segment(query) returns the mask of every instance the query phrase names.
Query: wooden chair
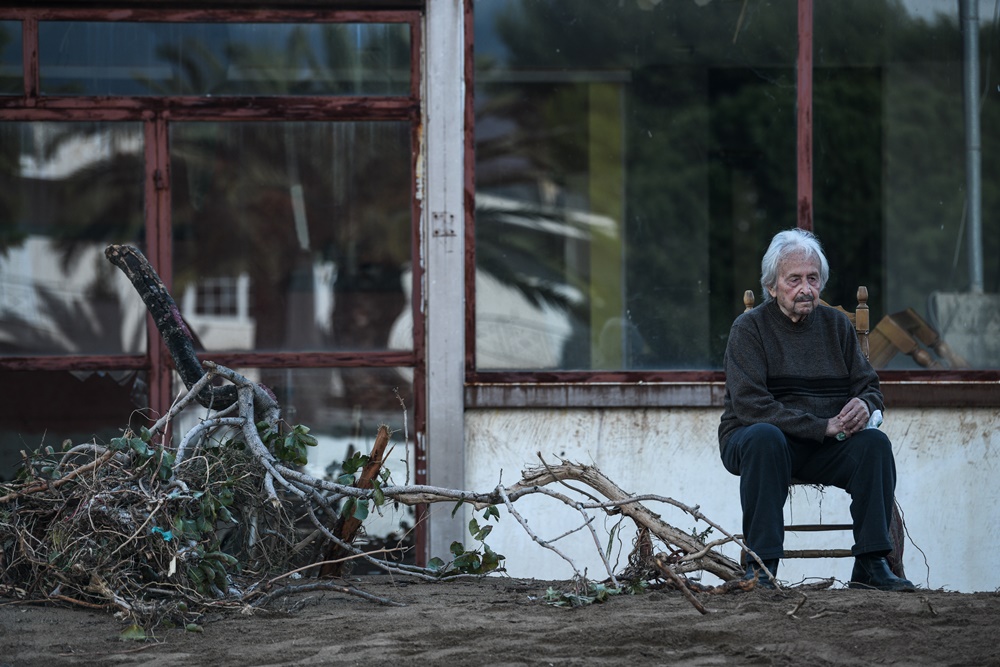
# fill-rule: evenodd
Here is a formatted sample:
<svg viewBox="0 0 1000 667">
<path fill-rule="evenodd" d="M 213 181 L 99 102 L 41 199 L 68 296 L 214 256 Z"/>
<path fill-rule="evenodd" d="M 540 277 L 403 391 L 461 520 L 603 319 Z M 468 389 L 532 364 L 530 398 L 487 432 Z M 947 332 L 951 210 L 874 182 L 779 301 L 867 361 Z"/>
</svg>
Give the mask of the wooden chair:
<svg viewBox="0 0 1000 667">
<path fill-rule="evenodd" d="M 901 352 L 910 356 L 920 366 L 926 368 L 968 368 L 968 362 L 952 350 L 936 331 L 911 308 L 883 317 L 870 335 L 870 361 L 875 368 L 884 368 L 897 353 Z"/>
<path fill-rule="evenodd" d="M 870 360 L 870 343 L 868 293 L 866 286 L 859 286 L 857 293 L 858 304 L 853 311 L 821 301 L 823 305 L 836 308 L 845 314 L 855 327 L 860 347 L 866 358 Z M 893 550 L 887 557 L 888 566 L 896 576 L 905 577 L 903 562 L 904 530 L 901 512 L 895 501 L 889 529 L 894 546 Z M 853 557 L 850 549 L 801 549 L 784 551 L 784 558 L 844 558 Z M 784 528 L 786 532 L 806 532 L 853 531 L 853 523 L 819 524 L 786 524 Z M 743 303 L 747 312 L 755 305 L 755 295 L 751 289 L 744 292 Z M 813 486 L 823 493 L 824 487 L 792 478 L 792 486 Z M 877 348 L 882 355 L 882 343 L 880 338 Z"/>
</svg>

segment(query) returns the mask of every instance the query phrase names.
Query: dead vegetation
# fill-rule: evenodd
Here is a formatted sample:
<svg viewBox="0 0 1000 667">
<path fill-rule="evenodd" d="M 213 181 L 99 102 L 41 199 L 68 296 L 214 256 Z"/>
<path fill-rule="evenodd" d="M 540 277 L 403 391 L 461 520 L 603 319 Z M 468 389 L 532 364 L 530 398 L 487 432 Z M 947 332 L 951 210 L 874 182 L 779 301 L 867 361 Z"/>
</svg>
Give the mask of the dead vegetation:
<svg viewBox="0 0 1000 667">
<path fill-rule="evenodd" d="M 585 599 L 594 588 L 571 554 L 561 552 L 556 539 L 539 537 L 515 506 L 518 499 L 538 494 L 574 509 L 581 521 L 566 532 L 591 531 L 607 572 L 596 590 L 615 593 L 645 585 L 677 587 L 700 609 L 685 573 L 707 570 L 726 582 L 738 582 L 743 569 L 716 548 L 736 539 L 694 508 L 664 496 L 628 494 L 595 468 L 563 461 L 552 465 L 539 454 L 540 465 L 528 468 L 518 483 L 481 492 L 396 483 L 382 463 L 393 434 L 383 424 L 369 454 L 353 456 L 336 478 L 316 479 L 301 470 L 314 439 L 306 426 L 286 424 L 272 392 L 231 370 L 208 361 L 196 371 L 187 358 L 177 364 L 185 370 L 186 393 L 151 427 L 130 428 L 109 443 L 65 443 L 60 450 L 49 447 L 25 455 L 19 478 L 0 487 L 0 595 L 11 599 L 111 610 L 140 630 L 164 623 L 195 627 L 206 610 L 261 608 L 281 593 L 324 588 L 392 604 L 336 579 L 346 562 L 358 561 L 391 574 L 429 580 L 502 572 L 504 558 L 485 543 L 503 507 L 540 547 L 556 552 L 574 569 L 571 599 Z M 411 506 L 439 502 L 470 505 L 481 516 L 469 522 L 474 548 L 456 542 L 448 559 L 434 558 L 424 568 L 404 562 L 401 547 L 371 552 L 354 543 L 367 515 L 391 503 Z M 175 357 L 193 353 L 172 299 L 138 252 L 112 245 L 108 257 L 129 273 Z M 634 521 L 640 533 L 626 571 L 618 574 L 604 555 L 593 525 L 598 514 L 616 514 Z M 668 504 L 707 524 L 723 538 L 709 544 L 668 524 L 646 506 L 652 503 Z M 198 402 L 206 408 L 205 416 L 178 440 L 162 437 L 179 412 Z"/>
</svg>

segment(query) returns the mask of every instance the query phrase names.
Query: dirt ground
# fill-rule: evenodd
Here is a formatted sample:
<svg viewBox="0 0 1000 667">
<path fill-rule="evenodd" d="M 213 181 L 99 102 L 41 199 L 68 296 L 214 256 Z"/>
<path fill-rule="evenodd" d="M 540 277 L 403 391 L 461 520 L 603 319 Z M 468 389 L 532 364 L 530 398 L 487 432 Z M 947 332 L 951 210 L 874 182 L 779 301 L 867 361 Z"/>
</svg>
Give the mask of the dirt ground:
<svg viewBox="0 0 1000 667">
<path fill-rule="evenodd" d="M 396 582 L 382 575 L 351 580 L 361 590 L 396 601 L 404 606 L 386 606 L 336 592 L 304 593 L 274 601 L 269 609 L 249 614 L 212 614 L 202 619 L 202 632 L 160 628 L 147 642 L 121 641 L 123 623 L 109 614 L 86 610 L 22 605 L 0 599 L 0 666 L 25 667 L 59 665 L 207 665 L 241 667 L 269 665 L 365 665 L 384 664 L 434 666 L 595 665 L 1000 665 L 1000 592 L 969 594 L 934 591 L 891 593 L 833 588 L 820 591 L 756 591 L 698 596 L 710 613 L 703 615 L 677 591 L 649 591 L 574 608 L 558 608 L 542 601 L 549 586 L 568 591 L 567 583 L 492 577 L 484 580 L 436 583 Z"/>
</svg>

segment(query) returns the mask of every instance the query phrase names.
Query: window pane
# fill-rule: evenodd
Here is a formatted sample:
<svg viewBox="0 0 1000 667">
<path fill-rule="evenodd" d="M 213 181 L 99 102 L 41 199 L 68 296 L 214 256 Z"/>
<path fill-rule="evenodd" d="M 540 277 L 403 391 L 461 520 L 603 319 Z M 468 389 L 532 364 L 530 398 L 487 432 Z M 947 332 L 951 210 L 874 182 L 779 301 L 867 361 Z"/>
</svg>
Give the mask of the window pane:
<svg viewBox="0 0 1000 667">
<path fill-rule="evenodd" d="M 49 445 L 57 452 L 61 451 L 64 439 L 78 445 L 96 439 L 99 444 L 107 444 L 131 423 L 136 429 L 147 423 L 136 411 L 149 405 L 145 373 L 132 371 L 83 372 L 53 371 L 0 371 L 0 386 L 4 387 L 3 405 L 0 409 L 0 481 L 10 481 L 21 462 L 20 450 L 30 453 Z"/>
<path fill-rule="evenodd" d="M 125 276 L 105 259 L 104 250 L 109 243 L 141 244 L 144 230 L 143 207 L 143 136 L 141 124 L 73 123 L 0 123 L 0 353 L 7 355 L 92 354 L 139 353 L 145 351 L 145 308 Z"/>
<path fill-rule="evenodd" d="M 981 7 L 978 64 L 980 75 L 971 101 L 963 96 L 963 32 L 956 2 L 897 3 L 853 1 L 816 4 L 814 109 L 815 125 L 815 227 L 829 250 L 833 274 L 827 294 L 831 300 L 853 303 L 856 284 L 869 287 L 873 344 L 888 344 L 882 360 L 892 368 L 919 369 L 915 360 L 902 352 L 908 343 L 925 349 L 932 329 L 975 368 L 1000 368 L 1000 164 L 1000 99 L 991 65 L 1000 59 L 1000 45 L 992 8 Z M 980 109 L 980 142 L 981 190 L 971 192 L 967 186 L 966 103 Z M 982 266 L 980 294 L 973 294 L 974 266 Z M 970 248 L 970 237 L 977 227 L 982 241 Z M 949 362 L 931 349 L 927 350 L 947 367 Z M 973 218 L 974 203 L 981 208 L 981 218 Z"/>
<path fill-rule="evenodd" d="M 763 239 L 795 223 L 795 101 L 796 3 L 785 2 L 738 3 L 529 0 L 482 0 L 475 5 L 476 83 L 477 369 L 655 369 L 719 368 L 732 318 L 742 310 L 742 292 L 758 284 Z"/>
<path fill-rule="evenodd" d="M 40 22 L 39 36 L 41 91 L 48 95 L 408 95 L 410 73 L 408 24 L 121 23 L 113 22 L 53 22 Z"/>
<path fill-rule="evenodd" d="M 187 319 L 207 350 L 312 351 L 413 349 L 408 300 L 411 247 L 411 168 L 410 129 L 408 123 L 193 123 L 172 125 L 171 143 L 174 231 L 174 293 Z"/>
<path fill-rule="evenodd" d="M 23 93 L 23 58 L 21 30 L 21 21 L 0 21 L 0 94 L 14 94 L 19 95 Z"/>
</svg>

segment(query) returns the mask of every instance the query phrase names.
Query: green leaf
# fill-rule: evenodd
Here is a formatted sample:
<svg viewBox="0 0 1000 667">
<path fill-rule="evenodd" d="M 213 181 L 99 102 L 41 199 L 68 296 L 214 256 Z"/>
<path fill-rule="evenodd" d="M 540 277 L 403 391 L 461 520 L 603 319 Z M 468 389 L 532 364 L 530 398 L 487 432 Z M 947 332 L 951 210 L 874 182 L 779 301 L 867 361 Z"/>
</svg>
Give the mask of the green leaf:
<svg viewBox="0 0 1000 667">
<path fill-rule="evenodd" d="M 474 536 L 479 532 L 480 528 L 477 520 L 473 517 L 470 521 L 468 526 L 470 534 Z"/>
<path fill-rule="evenodd" d="M 493 526 L 488 524 L 480 529 L 474 536 L 476 540 L 481 542 L 492 532 Z"/>
<path fill-rule="evenodd" d="M 380 485 L 378 484 L 374 484 L 373 500 L 376 507 L 384 505 L 385 501 L 385 497 Z"/>
<path fill-rule="evenodd" d="M 137 453 L 142 458 L 147 458 L 151 455 L 147 443 L 139 438 L 135 437 L 129 439 L 129 445 L 133 451 Z"/>
<path fill-rule="evenodd" d="M 494 518 L 498 520 L 500 519 L 500 515 L 498 509 L 495 505 L 491 505 L 486 508 L 483 515 L 485 519 Z"/>
<path fill-rule="evenodd" d="M 465 548 L 462 542 L 455 541 L 451 543 L 449 550 L 454 556 L 459 556 L 465 553 Z"/>
<path fill-rule="evenodd" d="M 337 483 L 346 486 L 352 486 L 355 481 L 355 477 L 353 473 L 345 473 L 340 475 L 337 479 Z"/>
<path fill-rule="evenodd" d="M 348 517 L 353 515 L 355 511 L 356 503 L 356 498 L 348 498 L 345 502 L 343 507 L 341 510 L 341 517 Z"/>
<path fill-rule="evenodd" d="M 452 564 L 455 568 L 465 572 L 470 572 L 474 573 L 478 571 L 481 560 L 479 555 L 475 552 L 466 552 L 457 557 Z"/>
<path fill-rule="evenodd" d="M 499 566 L 501 556 L 487 549 L 482 558 L 482 561 L 480 569 L 481 573 L 485 573 L 495 571 Z"/>
<path fill-rule="evenodd" d="M 363 521 L 369 516 L 368 502 L 368 498 L 362 498 L 357 501 L 355 510 L 353 514 L 354 518 Z"/>
<path fill-rule="evenodd" d="M 122 631 L 119 637 L 120 641 L 146 641 L 146 634 L 143 628 L 136 624 L 132 624 Z"/>
<path fill-rule="evenodd" d="M 456 504 L 451 513 L 451 517 L 454 517 L 455 515 L 458 511 L 464 505 L 464 501 L 460 500 Z"/>
<path fill-rule="evenodd" d="M 143 441 L 148 442 L 152 439 L 152 435 L 150 431 L 143 425 L 140 429 L 139 435 Z"/>
<path fill-rule="evenodd" d="M 203 628 L 201 625 L 194 623 L 189 623 L 185 625 L 185 630 L 188 632 L 201 633 L 203 632 Z"/>
</svg>

